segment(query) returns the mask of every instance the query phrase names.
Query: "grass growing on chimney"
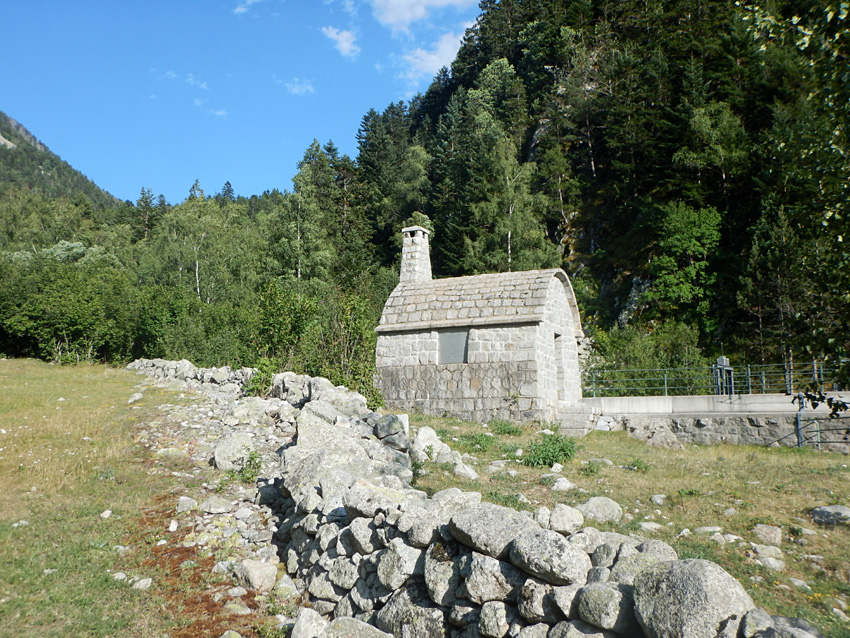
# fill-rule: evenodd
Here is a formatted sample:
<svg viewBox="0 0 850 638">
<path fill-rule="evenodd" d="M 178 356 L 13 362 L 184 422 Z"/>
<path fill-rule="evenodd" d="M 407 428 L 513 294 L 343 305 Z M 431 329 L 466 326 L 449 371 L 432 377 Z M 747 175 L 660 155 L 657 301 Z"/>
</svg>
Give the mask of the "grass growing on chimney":
<svg viewBox="0 0 850 638">
<path fill-rule="evenodd" d="M 818 528 L 808 517 L 808 512 L 818 505 L 839 504 L 850 506 L 850 460 L 844 455 L 806 450 L 725 445 L 713 446 L 688 446 L 682 450 L 655 449 L 627 436 L 626 432 L 594 432 L 578 440 L 574 460 L 565 462 L 562 475 L 578 486 L 577 491 L 553 492 L 549 467 L 529 467 L 523 462 L 530 450 L 547 438 L 538 432 L 546 426 L 516 425 L 509 429 L 502 422 L 486 425 L 412 414 L 411 429 L 430 425 L 450 447 L 478 459 L 467 461 L 480 476 L 477 482 L 453 476 L 453 466 L 425 462 L 416 486 L 430 493 L 451 487 L 480 492 L 484 500 L 532 512 L 542 505 L 551 509 L 558 503 L 576 506 L 594 496 L 606 496 L 620 503 L 629 518 L 618 524 L 600 524 L 587 521 L 585 525 L 667 541 L 685 558 L 707 558 L 720 564 L 743 584 L 755 601 L 773 614 L 804 617 L 832 637 L 850 637 L 850 627 L 833 614 L 831 609 L 850 602 L 850 525 L 832 529 Z M 785 571 L 773 572 L 755 562 L 750 542 L 761 543 L 752 531 L 758 522 L 776 525 L 782 528 Z M 695 534 L 697 527 L 721 525 L 723 533 L 740 536 L 742 540 L 720 544 L 709 535 Z M 467 443 L 487 434 L 491 442 L 485 449 L 471 450 Z M 653 494 L 667 494 L 667 502 L 660 507 L 649 502 Z M 658 532 L 643 531 L 640 522 L 655 522 L 662 526 Z M 805 591 L 792 584 L 790 577 L 807 581 L 812 591 Z M 499 471 L 487 472 L 488 462 L 507 461 Z M 686 527 L 692 534 L 679 535 Z"/>
</svg>

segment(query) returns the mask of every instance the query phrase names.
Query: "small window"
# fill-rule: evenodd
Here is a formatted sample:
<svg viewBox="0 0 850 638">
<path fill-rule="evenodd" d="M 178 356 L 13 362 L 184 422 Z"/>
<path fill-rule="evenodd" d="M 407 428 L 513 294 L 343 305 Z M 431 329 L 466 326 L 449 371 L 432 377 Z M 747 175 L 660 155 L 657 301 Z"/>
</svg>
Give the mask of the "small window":
<svg viewBox="0 0 850 638">
<path fill-rule="evenodd" d="M 445 330 L 439 332 L 439 362 L 443 364 L 464 363 L 468 363 L 468 349 L 469 329 L 456 329 L 454 330 Z"/>
</svg>

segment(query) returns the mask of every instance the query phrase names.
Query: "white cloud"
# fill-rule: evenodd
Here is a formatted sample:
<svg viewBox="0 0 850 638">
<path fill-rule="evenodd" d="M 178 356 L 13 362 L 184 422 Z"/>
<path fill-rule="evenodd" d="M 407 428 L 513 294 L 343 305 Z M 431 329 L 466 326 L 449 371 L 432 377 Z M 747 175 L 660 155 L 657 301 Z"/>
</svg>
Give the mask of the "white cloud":
<svg viewBox="0 0 850 638">
<path fill-rule="evenodd" d="M 173 71 L 169 70 L 164 75 L 165 78 L 169 80 L 179 80 L 183 81 L 194 88 L 198 88 L 204 90 L 208 90 L 208 86 L 206 82 L 197 79 L 194 74 L 190 73 L 183 77 Z"/>
<path fill-rule="evenodd" d="M 343 11 L 348 14 L 353 16 L 357 14 L 355 2 L 354 0 L 324 0 L 324 5 L 334 5 L 338 1 L 341 6 Z"/>
<path fill-rule="evenodd" d="M 210 113 L 216 116 L 220 117 L 224 117 L 228 115 L 229 114 L 227 110 L 221 109 L 210 109 L 209 112 Z"/>
<path fill-rule="evenodd" d="M 465 9 L 476 4 L 478 0 L 369 0 L 372 6 L 374 15 L 379 22 L 386 26 L 390 26 L 392 30 L 406 32 L 411 23 L 427 18 L 431 10 L 446 7 L 452 7 L 458 10 Z"/>
<path fill-rule="evenodd" d="M 289 93 L 296 95 L 313 94 L 315 91 L 313 84 L 308 80 L 302 80 L 298 78 L 293 78 L 292 80 L 284 83 L 284 85 Z"/>
<path fill-rule="evenodd" d="M 251 6 L 262 0 L 242 0 L 237 6 L 237 7 L 232 10 L 235 15 L 240 15 L 247 12 Z"/>
<path fill-rule="evenodd" d="M 193 102 L 197 107 L 202 107 L 209 100 L 203 99 L 194 99 Z"/>
<path fill-rule="evenodd" d="M 450 66 L 458 51 L 463 37 L 463 32 L 459 33 L 445 33 L 436 41 L 430 50 L 417 48 L 403 56 L 407 69 L 402 75 L 412 82 L 417 82 L 424 77 L 432 77 L 444 66 Z"/>
<path fill-rule="evenodd" d="M 335 46 L 344 57 L 354 58 L 359 54 L 360 48 L 356 43 L 356 36 L 353 31 L 345 30 L 340 30 L 333 27 L 322 27 L 321 30 L 324 35 L 335 42 Z"/>
</svg>

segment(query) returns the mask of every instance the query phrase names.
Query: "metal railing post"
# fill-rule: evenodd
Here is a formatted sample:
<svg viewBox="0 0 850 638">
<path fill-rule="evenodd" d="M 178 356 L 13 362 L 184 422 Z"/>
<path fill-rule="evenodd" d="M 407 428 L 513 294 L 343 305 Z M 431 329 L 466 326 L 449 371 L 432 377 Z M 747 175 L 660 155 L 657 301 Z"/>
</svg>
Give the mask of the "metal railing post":
<svg viewBox="0 0 850 638">
<path fill-rule="evenodd" d="M 664 397 L 668 396 L 668 387 L 667 374 L 667 370 L 666 368 L 663 372 L 664 392 Z"/>
</svg>

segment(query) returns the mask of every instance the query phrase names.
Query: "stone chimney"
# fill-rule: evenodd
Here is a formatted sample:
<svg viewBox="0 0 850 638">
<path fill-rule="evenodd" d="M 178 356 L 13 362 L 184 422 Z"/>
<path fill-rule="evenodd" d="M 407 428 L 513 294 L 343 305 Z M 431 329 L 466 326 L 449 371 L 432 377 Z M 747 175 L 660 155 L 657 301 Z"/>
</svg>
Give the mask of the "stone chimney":
<svg viewBox="0 0 850 638">
<path fill-rule="evenodd" d="M 400 283 L 430 281 L 432 277 L 429 250 L 429 231 L 421 226 L 413 226 L 402 229 L 403 237 L 403 244 L 400 275 Z"/>
</svg>

